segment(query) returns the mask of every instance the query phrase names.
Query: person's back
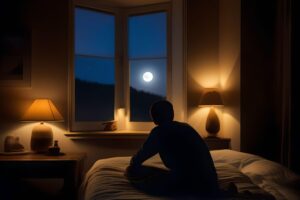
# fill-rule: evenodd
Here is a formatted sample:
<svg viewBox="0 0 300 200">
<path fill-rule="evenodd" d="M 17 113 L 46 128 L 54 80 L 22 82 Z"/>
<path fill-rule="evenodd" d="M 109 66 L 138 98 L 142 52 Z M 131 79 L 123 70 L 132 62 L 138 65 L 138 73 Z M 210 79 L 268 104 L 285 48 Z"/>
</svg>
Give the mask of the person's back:
<svg viewBox="0 0 300 200">
<path fill-rule="evenodd" d="M 178 179 L 182 181 L 183 185 L 189 187 L 193 187 L 193 185 L 200 186 L 200 188 L 194 188 L 203 190 L 209 193 L 213 193 L 218 191 L 217 176 L 213 162 L 207 146 L 199 134 L 188 124 L 174 121 L 158 126 L 152 132 L 158 132 L 159 136 L 159 148 L 158 152 L 165 166 L 171 170 L 171 173 L 175 173 Z"/>
<path fill-rule="evenodd" d="M 142 147 L 132 158 L 129 166 L 127 170 L 128 174 L 132 173 L 133 174 L 141 168 L 143 162 L 157 153 L 159 154 L 165 166 L 170 169 L 169 178 L 170 185 L 174 185 L 178 189 L 184 189 L 190 191 L 194 191 L 204 195 L 213 195 L 217 194 L 219 190 L 217 180 L 217 174 L 209 151 L 205 143 L 199 134 L 192 127 L 185 123 L 173 121 L 174 113 L 172 104 L 167 101 L 160 101 L 152 105 L 151 110 L 151 116 L 154 122 L 157 126 L 153 128 Z"/>
</svg>

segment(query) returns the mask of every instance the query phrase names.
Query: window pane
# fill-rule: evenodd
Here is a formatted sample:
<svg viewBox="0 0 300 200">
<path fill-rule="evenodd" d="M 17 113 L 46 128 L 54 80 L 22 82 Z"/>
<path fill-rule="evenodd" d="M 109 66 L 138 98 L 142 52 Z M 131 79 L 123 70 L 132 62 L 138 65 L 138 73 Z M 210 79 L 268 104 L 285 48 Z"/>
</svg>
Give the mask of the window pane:
<svg viewBox="0 0 300 200">
<path fill-rule="evenodd" d="M 77 56 L 76 54 L 75 59 L 75 78 L 91 82 L 95 82 L 103 84 L 108 84 L 112 85 L 115 83 L 114 68 L 114 59 L 108 59 L 110 58 L 105 59 L 96 57 L 82 56 Z"/>
<path fill-rule="evenodd" d="M 129 40 L 128 45 L 129 43 L 129 58 L 141 58 L 162 57 L 166 57 L 167 53 L 167 43 L 166 39 L 167 31 L 167 16 L 166 12 L 160 12 L 158 13 L 154 13 L 135 16 L 130 16 L 128 22 Z"/>
<path fill-rule="evenodd" d="M 115 85 L 114 59 L 104 59 L 93 57 L 80 56 L 76 56 L 75 59 L 75 121 L 106 121 L 114 119 L 114 83 Z"/>
<path fill-rule="evenodd" d="M 115 53 L 115 19 L 114 15 L 88 9 L 80 8 L 75 8 L 75 54 L 84 54 L 101 56 L 106 57 L 113 57 Z"/>
<path fill-rule="evenodd" d="M 131 60 L 129 64 L 130 64 L 130 121 L 151 121 L 149 114 L 149 109 L 152 103 L 159 100 L 166 98 L 166 86 L 167 82 L 166 78 L 167 60 L 165 59 L 150 59 L 146 60 L 143 59 L 139 60 Z"/>
</svg>

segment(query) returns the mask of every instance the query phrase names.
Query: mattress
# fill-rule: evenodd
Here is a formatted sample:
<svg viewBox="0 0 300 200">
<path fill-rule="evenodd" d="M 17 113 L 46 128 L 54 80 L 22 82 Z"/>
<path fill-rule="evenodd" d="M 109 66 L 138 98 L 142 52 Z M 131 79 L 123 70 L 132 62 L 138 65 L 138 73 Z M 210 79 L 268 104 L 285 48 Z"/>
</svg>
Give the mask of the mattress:
<svg viewBox="0 0 300 200">
<path fill-rule="evenodd" d="M 213 150 L 211 153 L 217 171 L 220 188 L 225 191 L 233 184 L 237 189 L 237 193 L 222 199 L 266 199 L 289 200 L 300 200 L 300 190 L 299 185 L 300 181 L 300 177 L 291 171 L 277 163 L 267 160 L 255 155 L 229 150 Z M 84 180 L 79 191 L 79 196 L 81 200 L 85 200 L 128 199 L 172 199 L 175 197 L 161 196 L 154 196 L 141 191 L 132 186 L 128 180 L 124 175 L 125 170 L 129 163 L 131 157 L 112 157 L 114 158 L 101 159 L 95 162 L 85 175 Z M 165 168 L 159 156 L 157 155 L 143 163 L 146 165 L 161 168 Z M 186 195 L 174 199 L 198 199 L 197 197 Z"/>
</svg>

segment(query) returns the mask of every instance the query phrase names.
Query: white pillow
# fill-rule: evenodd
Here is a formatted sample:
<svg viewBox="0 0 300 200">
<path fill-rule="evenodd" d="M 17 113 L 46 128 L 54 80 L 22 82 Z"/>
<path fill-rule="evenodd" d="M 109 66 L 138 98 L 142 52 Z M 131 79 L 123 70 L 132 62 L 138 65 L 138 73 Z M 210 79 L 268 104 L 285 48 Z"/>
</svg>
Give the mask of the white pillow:
<svg viewBox="0 0 300 200">
<path fill-rule="evenodd" d="M 249 164 L 251 164 L 251 163 L 261 159 L 260 157 L 252 154 L 240 152 L 232 150 L 212 150 L 210 152 L 215 163 L 226 163 L 232 165 L 237 168 L 240 169 Z"/>
<path fill-rule="evenodd" d="M 222 163 L 226 163 L 231 165 L 239 169 L 243 173 L 249 177 L 254 183 L 275 196 L 277 200 L 300 200 L 300 177 L 291 171 L 287 168 L 277 163 L 252 154 L 245 153 L 231 150 L 215 150 L 210 152 L 215 163 L 215 164 Z"/>
<path fill-rule="evenodd" d="M 245 174 L 250 177 L 251 180 L 265 190 L 277 197 L 277 199 L 300 200 L 300 177 L 291 171 L 287 168 L 275 162 L 265 159 L 261 159 L 250 164 L 242 168 L 241 171 Z M 283 198 L 278 198 L 278 193 L 285 197 Z"/>
<path fill-rule="evenodd" d="M 259 176 L 263 177 L 263 179 L 271 181 L 282 184 L 286 184 L 292 182 L 293 182 L 299 179 L 299 176 L 298 176 L 287 168 L 275 162 L 268 160 L 264 159 L 260 159 L 248 165 L 244 166 L 241 170 L 244 174 L 246 174 L 250 177 Z"/>
</svg>

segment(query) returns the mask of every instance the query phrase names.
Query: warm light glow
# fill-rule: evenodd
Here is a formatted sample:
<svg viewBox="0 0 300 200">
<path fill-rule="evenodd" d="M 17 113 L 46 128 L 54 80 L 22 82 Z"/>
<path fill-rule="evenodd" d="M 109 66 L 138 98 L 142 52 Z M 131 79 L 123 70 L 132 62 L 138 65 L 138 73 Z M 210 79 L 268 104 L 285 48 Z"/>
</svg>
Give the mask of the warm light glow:
<svg viewBox="0 0 300 200">
<path fill-rule="evenodd" d="M 200 86 L 204 88 L 219 88 L 220 80 L 220 73 L 219 68 L 218 68 L 215 66 L 208 65 L 204 68 L 205 67 L 196 67 L 189 70 L 189 75 L 193 80 L 196 83 Z"/>
<path fill-rule="evenodd" d="M 194 127 L 202 137 L 206 137 L 207 135 L 207 133 L 205 129 L 205 125 L 208 113 L 209 113 L 209 107 L 199 108 L 195 107 L 191 112 L 188 118 L 188 123 Z"/>
<path fill-rule="evenodd" d="M 143 75 L 143 80 L 146 82 L 151 82 L 153 79 L 153 74 L 150 72 L 145 72 Z"/>
<path fill-rule="evenodd" d="M 205 88 L 214 87 L 218 87 L 219 81 L 219 77 L 215 76 L 217 75 L 213 75 L 211 76 L 198 76 L 200 77 L 199 79 L 201 83 L 201 86 Z"/>
<path fill-rule="evenodd" d="M 63 120 L 63 118 L 59 112 L 50 99 L 36 99 L 27 110 L 22 118 L 22 120 L 27 121 L 59 121 Z"/>
<path fill-rule="evenodd" d="M 126 118 L 125 120 L 125 108 L 121 108 L 117 109 L 117 124 L 118 130 L 124 130 L 126 129 L 125 124 L 126 126 L 125 122 Z"/>
</svg>

